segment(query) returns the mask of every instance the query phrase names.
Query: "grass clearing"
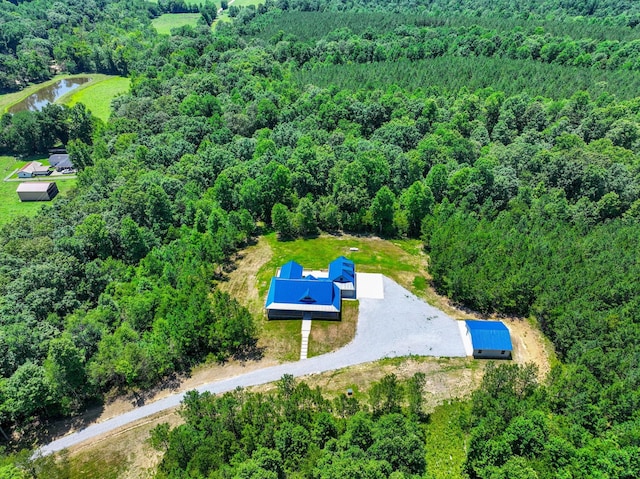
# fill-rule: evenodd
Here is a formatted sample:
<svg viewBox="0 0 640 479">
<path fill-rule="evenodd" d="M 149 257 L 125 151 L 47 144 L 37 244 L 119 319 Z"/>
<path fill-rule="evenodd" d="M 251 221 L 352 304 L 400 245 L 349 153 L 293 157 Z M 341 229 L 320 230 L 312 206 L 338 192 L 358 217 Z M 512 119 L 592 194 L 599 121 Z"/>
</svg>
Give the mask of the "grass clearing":
<svg viewBox="0 0 640 479">
<path fill-rule="evenodd" d="M 229 6 L 233 5 L 237 7 L 244 7 L 252 5 L 256 6 L 260 4 L 264 4 L 266 0 L 234 0 Z"/>
<path fill-rule="evenodd" d="M 50 202 L 21 202 L 16 192 L 19 182 L 11 181 L 10 182 L 0 181 L 0 227 L 18 216 L 33 216 L 44 206 L 54 204 L 58 199 L 64 196 L 75 187 L 77 180 L 66 178 L 62 180 L 55 180 L 60 193 Z M 33 160 L 43 161 L 43 157 L 34 157 L 27 160 L 16 161 L 13 157 L 5 156 L 0 156 L 0 173 L 2 180 L 16 169 Z M 55 181 L 47 177 L 44 181 Z"/>
<path fill-rule="evenodd" d="M 275 354 L 276 358 L 283 360 L 296 360 L 299 356 L 301 337 L 300 333 L 301 321 L 277 320 L 267 321 L 263 308 L 271 278 L 275 273 L 277 267 L 290 260 L 295 260 L 308 269 L 327 270 L 329 262 L 342 255 L 354 261 L 358 272 L 382 273 L 394 279 L 404 286 L 410 286 L 407 277 L 413 279 L 420 271 L 419 262 L 402 248 L 393 243 L 374 237 L 357 237 L 346 235 L 338 236 L 322 235 L 317 238 L 282 242 L 277 240 L 276 234 L 272 233 L 260 239 L 267 244 L 271 254 L 268 260 L 264 261 L 256 276 L 256 284 L 259 310 L 251 311 L 259 317 L 261 326 L 260 344 L 265 347 L 267 355 Z M 321 354 L 334 350 L 350 342 L 354 337 L 357 324 L 357 306 L 347 305 L 345 309 L 346 317 L 340 322 L 314 320 L 309 341 L 309 356 Z M 411 240 L 402 240 L 406 248 L 412 249 L 417 241 Z M 350 250 L 358 247 L 358 251 Z M 237 291 L 241 295 L 247 293 Z M 349 302 L 345 301 L 342 308 Z"/>
<path fill-rule="evenodd" d="M 201 16 L 199 13 L 180 13 L 178 14 L 164 14 L 159 17 L 154 19 L 152 23 L 158 33 L 164 35 L 171 35 L 171 29 L 186 26 L 191 26 L 196 27 L 198 20 Z"/>
<path fill-rule="evenodd" d="M 451 400 L 468 398 L 471 392 L 479 386 L 483 375 L 484 364 L 468 358 L 399 357 L 391 358 L 298 378 L 299 381 L 305 381 L 311 388 L 320 387 L 325 397 L 332 399 L 337 395 L 342 394 L 349 388 L 353 389 L 356 398 L 368 404 L 367 392 L 373 383 L 381 380 L 386 375 L 394 373 L 401 382 L 408 379 L 418 372 L 425 373 L 426 381 L 425 390 L 423 395 L 425 413 L 433 413 L 441 405 Z M 253 391 L 275 391 L 277 387 L 276 382 L 250 388 Z"/>
<path fill-rule="evenodd" d="M 61 99 L 65 103 L 70 107 L 77 103 L 83 103 L 92 114 L 105 122 L 108 121 L 111 111 L 111 101 L 116 97 L 128 91 L 130 84 L 129 78 L 115 76 L 99 81 L 91 82 L 85 87 L 74 91 Z"/>
<path fill-rule="evenodd" d="M 81 445 L 72 449 L 66 457 L 69 473 L 68 477 L 89 479 L 120 478 L 153 478 L 162 456 L 160 452 L 153 449 L 147 441 L 151 430 L 160 423 L 168 422 L 173 428 L 183 422 L 175 409 L 164 413 L 161 413 L 141 421 L 132 426 L 101 437 L 95 441 Z"/>
<path fill-rule="evenodd" d="M 422 253 L 421 244 L 418 240 L 398 240 L 391 242 L 375 237 L 366 237 L 322 235 L 318 238 L 281 242 L 274 233 L 262 237 L 253 245 L 241 252 L 236 263 L 237 267 L 219 287 L 243 303 L 258 320 L 259 339 L 258 346 L 264 349 L 266 358 L 281 360 L 297 360 L 299 356 L 301 335 L 300 334 L 301 322 L 294 320 L 277 320 L 267 321 L 263 308 L 271 278 L 275 273 L 277 267 L 290 260 L 295 260 L 306 268 L 326 270 L 330 261 L 341 255 L 353 259 L 359 272 L 384 273 L 406 288 L 420 294 L 413 286 L 416 277 L 425 278 L 426 256 Z M 344 315 L 342 322 L 314 320 L 312 327 L 309 346 L 309 356 L 321 354 L 337 349 L 353 339 L 357 324 L 357 302 L 343 301 Z M 357 251 L 350 250 L 358 247 Z"/>
<path fill-rule="evenodd" d="M 255 244 L 242 251 L 235 263 L 236 269 L 229 274 L 227 280 L 220 282 L 219 287 L 238 300 L 250 310 L 257 322 L 259 339 L 258 346 L 262 348 L 266 359 L 274 361 L 289 361 L 299 359 L 301 321 L 283 320 L 267 321 L 264 306 L 271 278 L 275 273 L 277 267 L 290 260 L 295 260 L 306 268 L 326 270 L 328 263 L 342 254 L 353 260 L 359 272 L 381 273 L 391 278 L 399 284 L 455 319 L 488 319 L 483 315 L 478 315 L 472 311 L 459 309 L 446 298 L 437 294 L 430 284 L 430 276 L 427 271 L 428 259 L 419 240 L 385 240 L 375 237 L 338 236 L 322 235 L 318 238 L 281 242 L 273 233 L 259 238 Z M 514 344 L 514 360 L 519 363 L 534 362 L 539 366 L 540 377 L 544 376 L 549 370 L 554 358 L 553 348 L 536 325 L 521 318 L 499 318 L 506 322 L 511 331 Z M 355 320 L 352 324 L 349 318 L 340 322 L 313 320 L 309 346 L 309 357 L 334 350 L 350 342 L 354 336 L 357 323 L 357 312 L 353 312 Z M 345 301 L 345 314 L 349 315 L 349 302 Z"/>
</svg>

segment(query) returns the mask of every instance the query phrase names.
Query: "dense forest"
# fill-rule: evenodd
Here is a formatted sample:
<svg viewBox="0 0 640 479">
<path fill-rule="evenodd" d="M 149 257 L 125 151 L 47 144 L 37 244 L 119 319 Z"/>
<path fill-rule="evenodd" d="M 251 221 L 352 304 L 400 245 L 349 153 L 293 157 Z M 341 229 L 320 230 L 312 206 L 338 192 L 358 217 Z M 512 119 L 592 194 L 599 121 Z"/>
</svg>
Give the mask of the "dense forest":
<svg viewBox="0 0 640 479">
<path fill-rule="evenodd" d="M 163 13 L 200 12 L 209 24 L 216 18 L 216 8 L 209 0 L 187 5 L 184 0 L 161 0 L 155 4 L 140 0 L 70 0 L 53 2 L 48 0 L 3 0 L 0 4 L 0 93 L 21 89 L 29 84 L 49 79 L 57 72 L 82 73 L 95 72 L 126 75 L 130 72 L 131 65 L 140 60 L 153 41 L 155 33 L 148 20 Z"/>
<path fill-rule="evenodd" d="M 423 422 L 426 418 L 422 411 L 422 390 L 425 380 L 424 374 L 417 373 L 403 385 L 394 375 L 388 375 L 370 388 L 367 403 L 342 394 L 332 401 L 324 397 L 319 388 L 312 389 L 304 382 L 298 383 L 290 376 L 285 376 L 279 381 L 276 393 L 260 394 L 237 390 L 219 397 L 191 392 L 185 398 L 181 411 L 185 424 L 171 430 L 163 423 L 151 432 L 151 444 L 165 453 L 157 476 L 164 478 L 196 477 L 281 478 L 287 477 L 342 478 L 420 478 L 425 471 Z"/>
<path fill-rule="evenodd" d="M 256 341 L 256 318 L 214 286 L 235 252 L 263 228 L 273 228 L 283 239 L 339 231 L 423 239 L 435 288 L 456 302 L 481 312 L 536 317 L 562 359 L 541 385 L 529 367 L 489 367 L 483 387 L 472 397 L 466 470 L 470 478 L 598 477 L 631 478 L 640 477 L 640 181 L 639 12 L 637 2 L 506 1 L 324 2 L 281 0 L 239 9 L 233 22 L 174 29 L 171 36 L 156 36 L 148 19 L 172 7 L 141 2 L 100 2 L 88 17 L 81 1 L 0 3 L 3 17 L 21 19 L 32 35 L 1 33 L 2 63 L 20 58 L 17 40 L 48 43 L 45 68 L 52 59 L 69 71 L 96 71 L 98 64 L 70 62 L 49 53 L 68 50 L 68 43 L 86 37 L 87 59 L 99 51 L 97 38 L 109 38 L 131 56 L 115 71 L 132 77 L 130 93 L 114 101 L 112 118 L 105 124 L 91 118 L 84 107 L 48 107 L 41 112 L 4 115 L 0 121 L 0 150 L 30 154 L 64 142 L 81 170 L 76 193 L 30 218 L 18 218 L 0 230 L 0 426 L 25 438 L 44 421 L 75 413 L 109 393 L 147 387 L 174 372 L 250 350 Z M 167 450 L 160 471 L 169 477 L 318 477 L 368 477 L 427 477 L 420 458 L 398 448 L 392 461 L 393 433 L 426 446 L 419 424 L 401 398 L 388 412 L 361 406 L 346 414 L 317 393 L 299 385 L 273 403 L 263 397 L 238 392 L 219 398 L 190 397 L 184 407 L 186 425 L 154 436 Z M 40 5 L 64 7 L 72 20 L 55 25 Z M 261 436 L 255 413 L 261 410 L 273 420 Z M 4 81 L 9 85 L 49 77 L 21 74 Z M 354 430 L 367 429 L 370 443 L 357 445 Z M 227 446 L 212 449 L 210 437 Z M 331 433 L 321 441 L 313 434 Z"/>
</svg>

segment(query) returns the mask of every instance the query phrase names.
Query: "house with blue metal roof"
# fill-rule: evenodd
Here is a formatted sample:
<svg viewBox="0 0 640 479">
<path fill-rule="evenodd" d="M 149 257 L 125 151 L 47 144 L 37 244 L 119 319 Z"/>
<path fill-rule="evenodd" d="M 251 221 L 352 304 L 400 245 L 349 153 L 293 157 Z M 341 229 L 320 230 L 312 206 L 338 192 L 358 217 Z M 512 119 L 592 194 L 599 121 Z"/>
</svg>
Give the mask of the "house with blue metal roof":
<svg viewBox="0 0 640 479">
<path fill-rule="evenodd" d="M 467 333 L 470 337 L 473 348 L 473 358 L 500 359 L 511 359 L 513 348 L 509 331 L 505 324 L 499 321 L 466 320 Z"/>
<path fill-rule="evenodd" d="M 320 271 L 311 273 L 305 272 L 302 266 L 294 261 L 289 261 L 278 269 L 276 276 L 272 278 L 265 306 L 269 319 L 287 319 L 291 318 L 340 320 L 341 316 L 341 298 L 356 298 L 356 283 L 355 266 L 353 262 L 344 257 L 340 257 L 330 263 L 328 273 Z"/>
<path fill-rule="evenodd" d="M 298 318 L 339 320 L 341 311 L 341 297 L 340 290 L 333 282 L 325 280 L 297 279 L 288 279 L 273 276 L 265 305 L 269 319 L 281 319 Z"/>
</svg>

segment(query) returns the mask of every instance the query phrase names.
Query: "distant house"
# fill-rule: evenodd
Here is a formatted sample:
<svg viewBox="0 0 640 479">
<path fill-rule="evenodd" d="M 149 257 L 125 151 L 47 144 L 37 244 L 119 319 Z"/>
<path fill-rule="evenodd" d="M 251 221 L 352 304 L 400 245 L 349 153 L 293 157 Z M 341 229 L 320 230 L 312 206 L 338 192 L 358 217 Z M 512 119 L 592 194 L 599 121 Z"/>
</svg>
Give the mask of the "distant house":
<svg viewBox="0 0 640 479">
<path fill-rule="evenodd" d="M 28 163 L 18 171 L 18 178 L 31 178 L 37 176 L 46 176 L 51 174 L 49 167 L 42 165 L 42 163 L 35 161 L 31 161 L 33 162 Z"/>
<path fill-rule="evenodd" d="M 466 320 L 467 334 L 470 335 L 473 348 L 473 358 L 499 359 L 511 359 L 513 349 L 509 331 L 505 324 L 499 321 Z"/>
<path fill-rule="evenodd" d="M 65 169 L 70 169 L 74 168 L 74 166 L 70 159 L 68 153 L 56 153 L 50 155 L 49 160 L 51 166 L 55 168 L 57 171 L 61 171 Z"/>
<path fill-rule="evenodd" d="M 265 306 L 269 319 L 287 319 L 291 318 L 314 319 L 328 319 L 339 320 L 341 316 L 341 298 L 355 298 L 355 265 L 348 259 L 341 257 L 330 263 L 328 273 L 319 271 L 314 274 L 305 274 L 303 267 L 295 261 L 289 261 L 279 268 L 276 276 L 272 278 Z"/>
<path fill-rule="evenodd" d="M 58 193 L 58 189 L 55 182 L 25 182 L 19 184 L 16 191 L 19 197 L 21 202 L 34 201 L 48 201 L 53 199 Z"/>
</svg>

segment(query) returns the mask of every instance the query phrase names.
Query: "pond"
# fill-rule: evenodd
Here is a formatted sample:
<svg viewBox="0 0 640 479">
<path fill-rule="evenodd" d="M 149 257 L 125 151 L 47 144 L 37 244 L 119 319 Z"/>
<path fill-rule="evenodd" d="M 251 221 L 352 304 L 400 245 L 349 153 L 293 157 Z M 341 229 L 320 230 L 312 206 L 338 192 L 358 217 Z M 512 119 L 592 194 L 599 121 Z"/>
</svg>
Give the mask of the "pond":
<svg viewBox="0 0 640 479">
<path fill-rule="evenodd" d="M 90 81 L 90 77 L 79 77 L 60 80 L 54 83 L 40 89 L 23 100 L 9 108 L 9 113 L 16 113 L 23 110 L 40 111 L 46 105 L 55 101 L 67 93 L 77 88 L 81 85 Z"/>
</svg>

